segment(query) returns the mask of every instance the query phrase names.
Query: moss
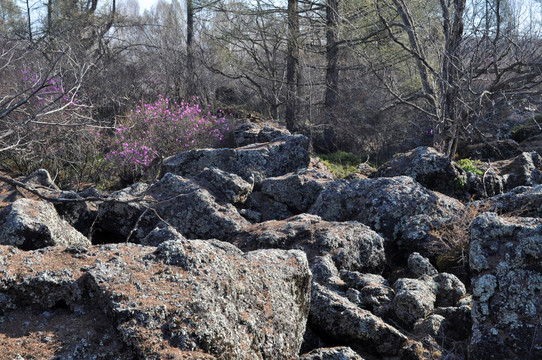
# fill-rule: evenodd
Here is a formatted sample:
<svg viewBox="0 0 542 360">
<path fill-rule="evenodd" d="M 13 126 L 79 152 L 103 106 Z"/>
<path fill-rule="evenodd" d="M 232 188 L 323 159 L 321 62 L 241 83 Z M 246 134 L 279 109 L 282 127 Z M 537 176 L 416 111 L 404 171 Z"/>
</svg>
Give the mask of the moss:
<svg viewBox="0 0 542 360">
<path fill-rule="evenodd" d="M 322 161 L 334 175 L 338 178 L 344 178 L 353 173 L 357 173 L 357 168 L 361 161 L 359 157 L 355 154 L 342 151 L 338 151 L 333 153 L 327 154 L 322 154 L 318 156 Z"/>
<path fill-rule="evenodd" d="M 466 159 L 461 159 L 457 161 L 457 164 L 464 170 L 468 172 L 471 172 L 478 175 L 482 175 L 483 173 L 478 167 L 482 164 L 480 160 L 473 160 L 469 158 L 464 158 Z"/>
</svg>

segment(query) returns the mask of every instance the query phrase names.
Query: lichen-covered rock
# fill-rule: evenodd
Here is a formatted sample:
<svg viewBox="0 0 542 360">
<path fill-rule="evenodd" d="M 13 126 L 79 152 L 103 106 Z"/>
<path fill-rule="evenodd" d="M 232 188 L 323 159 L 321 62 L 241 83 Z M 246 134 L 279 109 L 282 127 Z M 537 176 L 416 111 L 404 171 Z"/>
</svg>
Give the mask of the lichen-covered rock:
<svg viewBox="0 0 542 360">
<path fill-rule="evenodd" d="M 453 307 L 459 305 L 459 301 L 467 295 L 466 287 L 455 275 L 447 273 L 434 274 L 436 275 L 431 276 L 431 280 L 436 284 L 436 299 L 435 306 L 440 307 Z"/>
<path fill-rule="evenodd" d="M 368 311 L 360 308 L 343 297 L 318 284 L 313 283 L 311 302 L 311 308 L 309 320 L 312 326 L 344 345 L 349 346 L 356 351 L 381 355 L 397 355 L 402 348 L 407 338 L 404 334 L 386 323 L 380 318 Z"/>
<path fill-rule="evenodd" d="M 243 250 L 251 250 L 267 248 L 294 249 L 302 249 L 306 252 L 309 259 L 326 254 L 330 254 L 338 269 L 356 270 L 363 272 L 373 272 L 377 273 L 382 271 L 385 263 L 384 243 L 383 238 L 366 226 L 357 222 L 328 222 L 315 215 L 303 214 L 281 221 L 271 221 L 252 225 L 244 229 L 236 238 L 234 243 Z"/>
<path fill-rule="evenodd" d="M 432 314 L 424 318 L 418 320 L 414 325 L 413 331 L 417 334 L 422 336 L 429 335 L 434 338 L 443 337 L 445 332 L 443 324 L 446 319 L 441 315 Z"/>
<path fill-rule="evenodd" d="M 113 260 L 98 264 L 88 271 L 88 283 L 93 292 L 99 295 L 105 308 L 119 320 L 118 328 L 126 342 L 136 348 L 142 357 L 150 359 L 157 358 L 155 348 L 165 343 L 184 351 L 198 351 L 210 354 L 220 359 L 288 359 L 296 356 L 300 348 L 309 309 L 310 273 L 305 255 L 298 251 L 266 250 L 244 254 L 232 245 L 212 240 L 202 241 L 171 241 L 163 243 L 152 253 L 148 247 L 136 248 L 119 245 L 107 247 L 118 255 Z"/>
<path fill-rule="evenodd" d="M 469 144 L 458 149 L 461 158 L 469 158 L 487 160 L 491 161 L 508 159 L 518 155 L 521 153 L 520 147 L 518 143 L 511 139 L 503 139 L 501 140 L 496 140 L 485 143 Z"/>
<path fill-rule="evenodd" d="M 363 360 L 363 358 L 355 352 L 349 347 L 335 347 L 331 348 L 321 348 L 315 349 L 306 354 L 300 356 L 299 360 Z"/>
<path fill-rule="evenodd" d="M 382 317 L 387 315 L 390 310 L 395 294 L 394 290 L 389 286 L 388 281 L 384 279 L 381 275 L 373 274 L 363 274 L 353 271 L 341 271 L 341 277 L 347 285 L 348 289 L 346 293 L 348 299 L 352 302 L 370 311 L 376 315 Z"/>
<path fill-rule="evenodd" d="M 459 201 L 438 193 L 426 189 L 409 177 L 400 176 L 391 178 L 361 179 L 349 182 L 342 180 L 334 181 L 321 193 L 309 212 L 320 216 L 326 221 L 358 221 L 369 226 L 374 230 L 383 234 L 387 241 L 395 241 L 399 236 L 403 223 L 412 216 L 423 214 L 430 216 L 447 218 L 465 208 Z"/>
<path fill-rule="evenodd" d="M 81 318 L 89 308 L 99 306 L 114 327 L 113 340 L 119 343 L 117 349 L 125 350 L 119 359 L 259 359 L 297 359 L 309 311 L 311 275 L 305 255 L 298 251 L 266 250 L 244 254 L 232 245 L 214 240 L 202 241 L 171 241 L 163 243 L 156 248 L 131 244 L 116 244 L 86 249 L 57 247 L 24 252 L 12 247 L 0 246 L 0 301 L 3 311 L 32 309 L 27 312 L 34 315 L 36 310 L 48 312 L 49 316 L 58 308 L 65 308 L 64 312 L 73 319 Z M 79 351 L 77 358 L 94 358 L 87 355 L 101 352 Z M 62 358 L 66 349 L 82 344 L 62 343 Z M 77 324 L 77 320 L 68 322 L 66 326 L 88 326 L 92 324 Z M 112 359 L 117 357 L 101 355 L 100 359 Z M 76 343 L 78 337 L 65 339 Z M 84 346 L 96 347 L 100 345 L 88 343 Z M 126 358 L 127 351 L 136 353 Z M 69 329 L 76 334 L 81 329 Z M 46 346 L 39 342 L 39 337 L 36 346 Z M 46 326 L 42 332 L 52 328 Z"/>
<path fill-rule="evenodd" d="M 265 179 L 262 183 L 262 192 L 270 196 L 274 199 L 287 205 L 298 213 L 306 212 L 315 201 L 321 191 L 326 188 L 327 184 L 333 180 L 333 177 L 324 172 L 314 170 L 302 169 L 297 172 L 288 174 L 278 177 L 272 177 Z"/>
<path fill-rule="evenodd" d="M 34 187 L 38 187 L 45 188 L 48 190 L 59 191 L 59 187 L 55 184 L 50 175 L 48 171 L 44 169 L 39 169 L 34 172 L 23 179 L 22 182 L 26 184 Z"/>
<path fill-rule="evenodd" d="M 476 201 L 476 206 L 487 208 L 491 211 L 499 213 L 507 213 L 515 216 L 536 217 L 542 217 L 542 185 L 537 185 L 532 187 L 528 186 L 523 186 L 517 187 L 506 193 L 483 200 Z"/>
<path fill-rule="evenodd" d="M 400 238 L 397 240 L 396 245 L 399 251 L 410 252 L 416 252 L 434 262 L 437 260 L 438 256 L 450 250 L 450 244 L 442 236 L 442 232 L 438 230 L 445 228 L 452 218 L 433 217 L 425 214 L 421 214 L 410 217 L 403 222 L 400 230 L 401 234 Z"/>
<path fill-rule="evenodd" d="M 99 209 L 98 226 L 110 233 L 117 234 L 122 238 L 130 237 L 130 241 L 139 242 L 146 237 L 151 230 L 155 228 L 158 223 L 165 221 L 185 237 L 207 239 L 211 238 L 228 239 L 250 223 L 237 212 L 234 206 L 228 203 L 218 203 L 216 198 L 207 190 L 192 180 L 187 179 L 168 173 L 158 182 L 149 187 L 142 185 L 135 185 L 112 195 Z M 115 202 L 116 199 L 127 200 L 132 200 L 144 196 L 143 202 Z M 122 217 L 116 227 L 114 221 L 118 217 Z"/>
<path fill-rule="evenodd" d="M 473 325 L 473 332 L 469 349 L 469 356 L 474 359 L 515 359 L 542 358 L 542 298 L 540 294 L 542 290 L 542 220 L 533 218 L 504 218 L 492 213 L 485 213 L 475 219 L 470 230 L 469 264 L 474 276 L 472 280 L 474 305 L 472 309 Z"/>
<path fill-rule="evenodd" d="M 241 147 L 252 144 L 257 143 L 262 143 L 269 142 L 277 138 L 291 135 L 289 131 L 285 129 L 281 129 L 267 125 L 263 126 L 252 122 L 247 122 L 237 127 L 234 131 L 234 142 L 237 147 Z"/>
<path fill-rule="evenodd" d="M 434 304 L 436 300 L 436 289 L 431 287 L 431 283 L 422 279 L 417 279 L 403 278 L 396 281 L 394 288 L 396 295 L 394 299 L 393 308 L 398 319 L 404 324 L 411 327 L 416 321 L 428 315 L 434 308 Z"/>
<path fill-rule="evenodd" d="M 448 157 L 433 148 L 422 146 L 408 152 L 395 155 L 392 159 L 380 167 L 377 172 L 372 175 L 372 177 L 392 177 L 404 175 L 409 176 L 428 189 L 452 196 L 456 196 L 459 192 L 456 185 L 456 178 L 463 176 L 465 172 L 454 162 Z"/>
<path fill-rule="evenodd" d="M 72 202 L 63 202 L 55 203 L 54 206 L 60 216 L 85 236 L 89 236 L 92 225 L 98 214 L 97 206 L 94 203 L 83 201 L 83 197 L 72 191 L 63 191 L 57 196 L 62 199 L 66 199 L 79 200 Z"/>
<path fill-rule="evenodd" d="M 193 177 L 200 173 L 204 168 L 216 167 L 226 172 L 237 174 L 245 180 L 258 186 L 267 177 L 279 176 L 306 167 L 309 163 L 310 159 L 308 151 L 309 139 L 302 135 L 293 135 L 277 138 L 270 142 L 254 144 L 234 149 L 198 149 L 185 152 L 165 159 L 162 164 L 162 173 L 171 173 L 186 177 Z"/>
<path fill-rule="evenodd" d="M 214 194 L 222 197 L 227 201 L 234 204 L 239 203 L 243 203 L 251 192 L 253 188 L 253 184 L 247 182 L 237 175 L 225 172 L 215 167 L 202 169 L 204 170 L 196 176 L 194 180 L 200 183 Z"/>
<path fill-rule="evenodd" d="M 312 275 L 313 275 L 313 281 L 325 286 L 330 287 L 341 287 L 346 284 L 341 278 L 338 270 L 330 254 L 326 254 L 328 255 L 314 257 L 310 262 Z"/>
<path fill-rule="evenodd" d="M 542 157 L 536 152 L 524 152 L 510 160 L 498 162 L 493 164 L 498 170 L 499 174 L 503 177 L 504 191 L 510 190 L 518 186 L 533 186 L 542 183 Z"/>
<path fill-rule="evenodd" d="M 243 208 L 239 210 L 247 219 L 253 222 L 262 222 L 272 220 L 283 220 L 293 216 L 294 215 L 287 205 L 275 200 L 271 197 L 259 191 L 257 191 L 250 194 L 243 205 Z"/>
<path fill-rule="evenodd" d="M 163 223 L 159 223 L 151 232 L 142 239 L 140 243 L 143 245 L 152 246 L 157 246 L 164 242 L 168 241 L 177 240 L 186 240 L 183 235 L 178 232 L 175 228 L 167 224 Z"/>
<path fill-rule="evenodd" d="M 424 275 L 436 275 L 438 272 L 428 259 L 422 256 L 418 252 L 414 252 L 409 255 L 407 262 L 408 262 L 408 267 L 410 271 L 416 278 L 420 277 Z"/>
<path fill-rule="evenodd" d="M 62 246 L 75 245 L 87 247 L 90 245 L 90 241 L 65 221 L 61 219 L 53 205 L 45 202 L 28 199 L 19 199 L 0 211 L 0 244 L 16 246 L 24 250 L 31 250 L 51 246 L 64 245 Z"/>
</svg>

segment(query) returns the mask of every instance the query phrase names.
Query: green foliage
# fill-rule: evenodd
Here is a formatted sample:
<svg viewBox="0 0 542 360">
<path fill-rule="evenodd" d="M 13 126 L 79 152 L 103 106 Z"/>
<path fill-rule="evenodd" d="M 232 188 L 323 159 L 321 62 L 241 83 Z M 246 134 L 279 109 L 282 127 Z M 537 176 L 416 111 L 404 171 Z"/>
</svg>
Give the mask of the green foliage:
<svg viewBox="0 0 542 360">
<path fill-rule="evenodd" d="M 466 159 L 461 159 L 457 161 L 457 164 L 464 170 L 468 172 L 471 172 L 478 175 L 482 175 L 483 173 L 478 167 L 482 164 L 480 160 L 473 160 L 469 158 L 464 158 Z"/>
<path fill-rule="evenodd" d="M 342 151 L 338 151 L 333 153 L 317 155 L 328 168 L 337 178 L 344 178 L 353 173 L 357 172 L 357 167 L 361 162 L 359 157 L 354 154 Z"/>
<path fill-rule="evenodd" d="M 455 186 L 457 190 L 461 190 L 466 186 L 466 182 L 467 183 L 465 178 L 461 176 L 458 176 L 454 178 L 454 186 Z"/>
</svg>

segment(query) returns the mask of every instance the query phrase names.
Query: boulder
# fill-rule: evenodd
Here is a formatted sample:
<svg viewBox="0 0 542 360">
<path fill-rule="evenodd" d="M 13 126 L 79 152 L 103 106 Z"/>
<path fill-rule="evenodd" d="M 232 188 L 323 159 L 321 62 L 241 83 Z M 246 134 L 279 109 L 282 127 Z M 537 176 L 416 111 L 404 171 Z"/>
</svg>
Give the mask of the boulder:
<svg viewBox="0 0 542 360">
<path fill-rule="evenodd" d="M 74 202 L 59 202 L 54 204 L 54 206 L 60 216 L 83 235 L 88 237 L 90 234 L 90 230 L 98 214 L 97 206 L 91 202 L 83 201 L 83 197 L 79 194 L 73 191 L 63 191 L 57 196 L 62 199 L 66 199 L 79 200 Z"/>
<path fill-rule="evenodd" d="M 410 254 L 407 261 L 409 270 L 416 279 L 425 275 L 431 276 L 432 275 L 436 275 L 438 272 L 428 259 L 422 256 L 418 252 L 414 252 Z"/>
<path fill-rule="evenodd" d="M 283 175 L 308 166 L 310 159 L 308 151 L 309 139 L 302 135 L 294 135 L 277 138 L 270 142 L 254 144 L 234 149 L 198 149 L 189 151 L 164 159 L 162 166 L 162 173 L 171 173 L 186 177 L 194 177 L 206 168 L 216 167 L 226 172 L 237 174 L 250 183 L 254 183 L 258 188 L 264 178 Z"/>
<path fill-rule="evenodd" d="M 503 179 L 504 191 L 508 191 L 518 186 L 532 186 L 542 183 L 542 158 L 537 152 L 524 152 L 510 160 L 496 162 L 492 164 Z"/>
<path fill-rule="evenodd" d="M 218 203 L 216 197 L 207 190 L 194 181 L 168 173 L 158 182 L 149 187 L 143 184 L 138 184 L 113 194 L 100 206 L 97 225 L 115 238 L 125 239 L 129 237 L 131 241 L 140 242 L 161 222 L 165 222 L 187 238 L 198 238 L 207 239 L 211 238 L 228 239 L 249 224 L 237 211 L 234 206 L 228 203 Z M 139 197 L 143 201 L 125 202 L 119 202 L 115 200 L 134 200 Z M 121 221 L 115 222 L 119 216 Z"/>
<path fill-rule="evenodd" d="M 294 173 L 292 173 L 277 177 L 271 177 L 262 181 L 262 193 L 270 196 L 275 200 L 285 204 L 290 208 L 295 210 L 298 213 L 306 212 L 313 204 L 321 191 L 334 179 L 328 173 L 315 170 L 302 169 Z"/>
<path fill-rule="evenodd" d="M 470 230 L 469 264 L 473 275 L 472 283 L 474 304 L 472 310 L 473 329 L 469 350 L 469 357 L 475 359 L 529 359 L 542 358 L 542 298 L 540 294 L 542 290 L 542 220 L 535 218 L 501 217 L 494 213 L 485 213 L 475 219 Z"/>
<path fill-rule="evenodd" d="M 358 221 L 369 226 L 377 232 L 383 234 L 386 240 L 393 242 L 399 238 L 402 225 L 412 216 L 423 214 L 433 217 L 449 217 L 465 208 L 459 201 L 438 193 L 426 189 L 410 177 L 400 176 L 391 178 L 360 179 L 349 182 L 342 180 L 334 181 L 321 193 L 309 212 L 317 215 L 328 221 Z"/>
<path fill-rule="evenodd" d="M 40 190 L 46 190 L 58 192 L 61 189 L 55 184 L 48 171 L 44 169 L 39 169 L 34 172 L 23 179 L 21 182 L 34 187 L 41 188 Z"/>
<path fill-rule="evenodd" d="M 342 288 L 346 283 L 342 280 L 338 270 L 330 254 L 322 256 L 317 256 L 310 260 L 311 270 L 313 277 L 313 281 L 329 288 Z"/>
<path fill-rule="evenodd" d="M 44 202 L 23 198 L 15 201 L 0 211 L 0 244 L 16 246 L 24 250 L 30 250 L 37 249 L 49 246 L 68 245 L 74 245 L 87 247 L 90 245 L 90 241 L 60 217 L 52 204 Z"/>
<path fill-rule="evenodd" d="M 433 284 L 425 279 L 419 279 L 401 278 L 395 282 L 394 287 L 396 295 L 393 304 L 393 308 L 398 319 L 405 325 L 409 327 L 413 325 L 417 321 L 427 316 L 433 311 L 436 298 L 436 289 L 432 286 Z"/>
<path fill-rule="evenodd" d="M 234 130 L 234 140 L 236 147 L 241 147 L 252 144 L 269 142 L 275 139 L 285 136 L 292 135 L 289 131 L 285 129 L 281 129 L 267 125 L 262 125 L 251 122 L 247 122 L 240 125 Z"/>
<path fill-rule="evenodd" d="M 397 241 L 397 248 L 406 252 L 417 252 L 422 256 L 427 258 L 435 264 L 438 257 L 450 250 L 450 245 L 447 241 L 440 230 L 445 228 L 450 222 L 452 218 L 446 218 L 434 217 L 423 214 L 419 214 L 411 217 L 405 220 L 401 227 L 401 236 Z"/>
<path fill-rule="evenodd" d="M 239 212 L 250 221 L 255 222 L 262 222 L 272 220 L 283 220 L 293 216 L 294 215 L 287 205 L 281 202 L 275 200 L 271 197 L 259 191 L 257 191 L 250 194 L 245 202 Z"/>
<path fill-rule="evenodd" d="M 375 315 L 383 317 L 387 316 L 390 310 L 395 293 L 388 283 L 381 275 L 373 274 L 363 274 L 353 271 L 341 271 L 341 277 L 345 282 L 348 289 L 346 293 L 347 298 L 353 303 L 367 310 L 371 311 Z"/>
<path fill-rule="evenodd" d="M 433 148 L 422 146 L 408 152 L 395 155 L 392 159 L 380 167 L 376 173 L 372 174 L 372 177 L 392 177 L 404 175 L 409 176 L 428 189 L 452 196 L 458 195 L 458 190 L 456 184 L 456 179 L 464 175 L 465 171 L 449 158 L 444 155 Z"/>
<path fill-rule="evenodd" d="M 252 191 L 253 185 L 244 180 L 240 177 L 238 175 L 225 172 L 215 167 L 210 168 L 206 168 L 193 179 L 218 197 L 222 198 L 226 201 L 234 204 L 239 203 L 243 203 Z"/>
<path fill-rule="evenodd" d="M 156 248 L 131 244 L 112 244 L 86 249 L 55 247 L 26 253 L 11 247 L 0 246 L 0 300 L 6 323 L 20 312 L 26 312 L 28 321 L 19 323 L 18 327 L 24 327 L 41 313 L 38 326 L 19 336 L 19 342 L 29 342 L 29 357 L 40 358 L 45 355 L 39 353 L 49 342 L 56 343 L 55 337 L 67 326 L 71 336 L 63 336 L 64 343 L 58 344 L 55 354 L 63 358 L 134 359 L 288 359 L 297 358 L 309 312 L 311 275 L 305 255 L 298 251 L 266 250 L 244 254 L 232 245 L 214 240 L 192 241 L 166 241 Z M 44 340 L 43 331 L 51 331 L 51 339 Z"/>
<path fill-rule="evenodd" d="M 335 264 L 339 270 L 345 269 L 366 272 L 382 272 L 385 262 L 385 256 L 383 242 L 383 238 L 363 224 L 356 222 L 332 222 L 324 221 L 318 216 L 306 214 L 302 214 L 282 221 L 270 221 L 246 227 L 235 239 L 234 243 L 243 251 L 268 248 L 293 249 L 301 249 L 306 252 L 309 260 L 315 257 L 330 254 Z"/>
<path fill-rule="evenodd" d="M 533 217 L 542 217 L 542 185 L 537 185 L 532 187 L 528 186 L 523 186 L 517 187 L 506 193 L 482 200 L 476 201 L 476 206 L 487 209 L 494 212 L 507 214 L 516 216 Z"/>
<path fill-rule="evenodd" d="M 331 348 L 321 348 L 315 349 L 306 354 L 300 356 L 299 360 L 363 360 L 363 358 L 355 352 L 349 347 L 335 347 Z"/>
<path fill-rule="evenodd" d="M 393 355 L 398 355 L 407 339 L 405 335 L 393 327 L 385 323 L 382 319 L 352 303 L 344 297 L 318 284 L 313 282 L 311 302 L 311 308 L 309 320 L 314 329 L 318 329 L 328 337 L 344 345 L 349 346 L 357 352 L 369 353 L 382 356 Z"/>
</svg>

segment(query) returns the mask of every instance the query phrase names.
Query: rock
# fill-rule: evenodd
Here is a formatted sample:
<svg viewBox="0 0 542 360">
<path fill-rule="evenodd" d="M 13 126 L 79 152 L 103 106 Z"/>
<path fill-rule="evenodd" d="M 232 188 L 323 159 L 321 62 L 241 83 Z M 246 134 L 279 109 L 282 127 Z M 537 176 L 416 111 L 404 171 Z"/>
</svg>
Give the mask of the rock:
<svg viewBox="0 0 542 360">
<path fill-rule="evenodd" d="M 308 316 L 311 278 L 306 257 L 299 251 L 266 250 L 244 254 L 232 245 L 213 240 L 202 241 L 171 241 L 163 243 L 157 248 L 130 244 L 115 244 L 98 247 L 94 246 L 84 252 L 71 248 L 54 247 L 26 253 L 11 247 L 0 246 L 0 302 L 17 304 L 17 308 L 30 314 L 47 313 L 41 321 L 55 321 L 55 309 L 62 309 L 70 318 L 65 324 L 75 336 L 83 325 L 85 331 L 96 331 L 91 322 L 80 324 L 89 308 L 100 306 L 102 311 L 90 313 L 91 317 L 105 316 L 115 330 L 111 335 L 120 353 L 96 358 L 143 359 L 288 359 L 297 358 Z M 87 347 L 99 347 L 98 343 L 90 343 L 73 358 L 93 358 Z M 72 348 L 77 338 L 66 337 L 58 354 L 64 355 L 65 348 Z M 126 348 L 135 354 L 124 357 Z M 45 331 L 52 328 L 48 326 L 38 331 Z M 33 341 L 21 336 L 22 341 Z"/>
<path fill-rule="evenodd" d="M 201 183 L 207 189 L 218 196 L 223 198 L 227 201 L 234 204 L 239 203 L 243 203 L 252 191 L 254 185 L 247 182 L 237 175 L 225 172 L 217 168 L 214 167 L 210 168 L 206 168 L 194 178 L 195 181 Z"/>
<path fill-rule="evenodd" d="M 422 279 L 415 279 L 403 278 L 396 281 L 394 285 L 396 295 L 394 299 L 393 306 L 397 318 L 404 324 L 410 327 L 417 321 L 427 316 L 433 311 L 435 302 L 436 300 L 435 289 L 431 287 L 431 283 Z"/>
<path fill-rule="evenodd" d="M 328 254 L 323 256 L 317 256 L 310 260 L 311 270 L 313 277 L 313 281 L 327 287 L 337 288 L 341 287 L 345 285 L 344 281 L 342 281 L 338 270 L 333 261 L 332 256 Z"/>
<path fill-rule="evenodd" d="M 262 192 L 267 195 L 271 196 L 275 200 L 283 203 L 298 213 L 306 212 L 313 204 L 321 191 L 326 188 L 327 184 L 333 180 L 333 177 L 324 172 L 314 170 L 302 169 L 294 173 L 287 174 L 279 177 L 273 177 L 263 180 L 262 185 Z"/>
<path fill-rule="evenodd" d="M 48 171 L 44 169 L 39 169 L 34 172 L 22 180 L 21 182 L 34 187 L 41 187 L 46 188 L 46 190 L 60 191 L 59 187 L 55 184 L 50 175 Z"/>
<path fill-rule="evenodd" d="M 407 337 L 375 315 L 368 311 L 360 308 L 343 297 L 313 282 L 311 302 L 310 321 L 312 326 L 344 345 L 349 346 L 356 351 L 381 355 L 397 355 L 402 348 Z"/>
<path fill-rule="evenodd" d="M 408 152 L 395 155 L 392 159 L 380 167 L 377 172 L 372 175 L 372 177 L 392 177 L 404 175 L 411 177 L 423 186 L 430 190 L 437 191 L 450 196 L 454 196 L 458 195 L 456 184 L 456 178 L 464 176 L 465 171 L 443 154 L 433 148 L 422 146 Z"/>
<path fill-rule="evenodd" d="M 77 230 L 87 237 L 90 235 L 90 230 L 98 214 L 97 208 L 95 204 L 87 201 L 78 201 L 76 202 L 63 202 L 55 203 L 54 206 L 60 216 Z M 68 199 L 81 200 L 84 198 L 72 191 L 62 191 L 58 197 L 62 199 Z"/>
<path fill-rule="evenodd" d="M 286 204 L 276 201 L 269 196 L 258 191 L 250 194 L 243 205 L 244 208 L 239 210 L 246 218 L 254 222 L 262 222 L 272 220 L 283 220 L 293 216 L 294 214 L 290 210 Z"/>
<path fill-rule="evenodd" d="M 542 288 L 542 221 L 538 218 L 504 218 L 492 213 L 485 213 L 475 219 L 470 230 L 470 241 L 469 262 L 473 277 L 472 281 L 474 302 L 472 310 L 473 330 L 469 351 L 470 358 L 481 359 L 513 359 L 542 358 L 542 299 L 540 295 Z"/>
<path fill-rule="evenodd" d="M 439 307 L 434 310 L 433 315 L 439 315 L 445 318 L 444 325 L 444 337 L 447 339 L 451 339 L 455 341 L 462 341 L 466 340 L 470 337 L 472 326 L 471 305 L 462 305 L 458 307 Z"/>
<path fill-rule="evenodd" d="M 458 152 L 459 152 L 461 158 L 469 158 L 494 161 L 497 160 L 502 160 L 511 158 L 520 154 L 521 152 L 519 144 L 515 141 L 511 139 L 505 139 L 501 140 L 497 140 L 484 143 L 472 144 L 461 147 Z"/>
<path fill-rule="evenodd" d="M 458 279 L 455 275 L 447 273 L 442 273 L 431 276 L 431 280 L 436 284 L 436 300 L 435 305 L 438 307 L 449 307 L 458 306 L 460 300 L 466 296 L 467 294 L 465 285 Z"/>
<path fill-rule="evenodd" d="M 326 221 L 358 221 L 369 226 L 374 230 L 383 234 L 386 240 L 392 242 L 398 239 L 403 223 L 413 216 L 423 214 L 434 217 L 449 217 L 465 208 L 459 201 L 426 189 L 409 177 L 401 176 L 390 178 L 362 179 L 349 182 L 338 180 L 332 183 L 321 193 L 309 212 L 320 216 Z"/>
<path fill-rule="evenodd" d="M 299 135 L 281 137 L 267 143 L 259 143 L 235 149 L 198 149 L 189 151 L 164 159 L 162 166 L 162 173 L 171 173 L 186 177 L 193 177 L 199 174 L 203 169 L 215 167 L 227 172 L 239 175 L 246 181 L 259 187 L 264 178 L 283 175 L 308 166 L 310 159 L 308 151 L 309 141 L 305 136 Z"/>
<path fill-rule="evenodd" d="M 532 186 L 542 183 L 542 157 L 536 152 L 524 152 L 510 160 L 495 162 L 491 165 L 498 169 L 498 172 L 503 178 L 504 191 L 508 191 L 518 186 Z"/>
<path fill-rule="evenodd" d="M 397 242 L 397 246 L 400 251 L 408 252 L 413 251 L 419 253 L 421 256 L 426 257 L 431 261 L 436 262 L 438 256 L 450 250 L 450 244 L 443 238 L 442 234 L 439 230 L 445 228 L 450 222 L 452 218 L 446 218 L 434 217 L 423 214 L 419 214 L 411 217 L 405 220 L 401 227 L 401 236 Z"/>
<path fill-rule="evenodd" d="M 132 232 L 141 215 L 150 205 L 151 198 L 146 195 L 150 185 L 143 183 L 137 183 L 129 187 L 113 193 L 99 206 L 95 229 L 93 236 L 94 243 L 105 243 L 124 242 Z M 139 234 L 142 239 L 147 234 Z"/>
<path fill-rule="evenodd" d="M 445 318 L 441 315 L 431 314 L 425 318 L 418 320 L 414 325 L 413 331 L 417 334 L 422 336 L 429 335 L 434 338 L 442 338 L 445 332 L 443 324 L 445 322 Z"/>
<path fill-rule="evenodd" d="M 513 189 L 509 192 L 486 199 L 477 201 L 476 206 L 487 209 L 487 210 L 503 214 L 508 214 L 516 216 L 533 217 L 542 217 L 542 185 L 537 185 L 533 187 L 521 186 Z"/>
<path fill-rule="evenodd" d="M 0 244 L 16 246 L 24 250 L 30 250 L 37 249 L 49 246 L 68 245 L 74 245 L 86 247 L 90 246 L 90 241 L 66 222 L 60 218 L 53 205 L 45 202 L 26 199 L 19 199 L 0 211 Z"/>
<path fill-rule="evenodd" d="M 521 146 L 523 141 L 525 141 L 534 136 L 542 134 L 542 128 L 538 125 L 535 124 L 531 125 L 527 125 L 521 126 L 516 130 L 512 132 L 512 139 L 518 142 Z"/>
<path fill-rule="evenodd" d="M 382 317 L 386 316 L 390 310 L 395 293 L 388 283 L 381 275 L 373 274 L 362 274 L 358 272 L 350 271 L 341 271 L 341 277 L 349 288 L 346 293 L 347 297 L 352 303 L 357 304 L 363 308 L 370 311 L 374 314 Z"/>
<path fill-rule="evenodd" d="M 120 319 L 119 329 L 125 341 L 138 349 L 141 356 L 154 353 L 155 344 L 166 343 L 185 351 L 200 351 L 225 359 L 288 359 L 297 355 L 301 345 L 309 307 L 310 273 L 305 255 L 298 251 L 265 250 L 244 254 L 232 245 L 212 240 L 202 241 L 171 241 L 163 243 L 151 254 L 146 247 L 140 250 L 114 245 L 109 248 L 114 252 L 120 252 L 116 260 L 96 266 L 88 272 L 90 286 L 103 300 L 108 311 Z"/>
<path fill-rule="evenodd" d="M 363 358 L 348 347 L 334 347 L 332 348 L 323 348 L 315 349 L 308 353 L 300 356 L 300 360 L 363 360 Z"/>
<path fill-rule="evenodd" d="M 438 272 L 428 259 L 422 256 L 418 252 L 413 252 L 408 258 L 408 267 L 410 271 L 416 278 L 420 277 L 424 275 L 436 275 Z"/>
<path fill-rule="evenodd" d="M 326 222 L 316 215 L 302 214 L 282 221 L 270 221 L 246 227 L 236 238 L 234 242 L 239 248 L 246 251 L 251 250 L 269 248 L 292 249 L 301 249 L 305 251 L 309 259 L 319 256 L 330 254 L 339 271 L 343 269 L 377 273 L 382 271 L 385 263 L 385 258 L 383 242 L 383 238 L 364 225 L 356 222 Z"/>
<path fill-rule="evenodd" d="M 291 134 L 287 129 L 281 129 L 267 125 L 262 126 L 251 122 L 247 122 L 237 127 L 234 131 L 234 142 L 237 147 L 241 147 L 252 144 L 269 142 L 275 139 L 285 136 L 290 136 Z"/>
<path fill-rule="evenodd" d="M 108 201 L 100 206 L 98 224 L 101 228 L 120 237 L 125 239 L 129 236 L 131 241 L 138 242 L 145 238 L 158 223 L 165 221 L 185 237 L 207 239 L 211 238 L 228 239 L 249 224 L 237 211 L 232 205 L 227 203 L 219 204 L 211 193 L 192 180 L 187 179 L 168 173 L 158 182 L 149 187 L 140 183 L 111 195 Z M 132 200 L 145 195 L 145 202 L 120 203 L 112 200 Z M 113 219 L 120 217 L 122 221 L 115 227 Z"/>
<path fill-rule="evenodd" d="M 153 229 L 146 237 L 141 240 L 141 245 L 153 246 L 157 246 L 164 242 L 168 241 L 177 240 L 179 241 L 186 240 L 182 234 L 181 234 L 173 227 L 164 223 L 159 223 L 156 228 Z"/>
</svg>

